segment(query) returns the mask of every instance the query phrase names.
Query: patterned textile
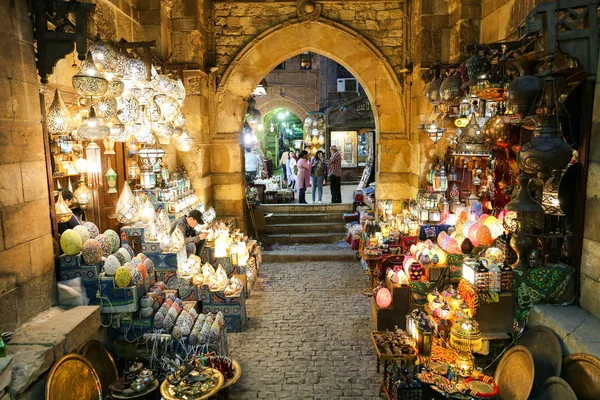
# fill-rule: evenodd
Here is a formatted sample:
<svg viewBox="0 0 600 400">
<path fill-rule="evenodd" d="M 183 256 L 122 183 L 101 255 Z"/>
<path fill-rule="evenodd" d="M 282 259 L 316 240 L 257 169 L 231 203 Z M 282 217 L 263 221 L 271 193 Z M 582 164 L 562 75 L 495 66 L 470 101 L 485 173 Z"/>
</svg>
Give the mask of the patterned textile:
<svg viewBox="0 0 600 400">
<path fill-rule="evenodd" d="M 332 154 L 328 163 L 328 176 L 334 175 L 335 176 L 341 177 L 342 176 L 341 165 L 341 155 L 340 151 L 335 152 L 337 153 Z"/>
</svg>

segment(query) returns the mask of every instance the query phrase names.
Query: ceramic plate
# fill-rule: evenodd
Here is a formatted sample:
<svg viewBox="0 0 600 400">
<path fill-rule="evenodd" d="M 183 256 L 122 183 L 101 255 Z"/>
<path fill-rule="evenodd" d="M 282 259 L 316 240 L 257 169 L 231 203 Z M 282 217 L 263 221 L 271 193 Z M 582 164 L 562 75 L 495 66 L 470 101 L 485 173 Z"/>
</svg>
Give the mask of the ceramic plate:
<svg viewBox="0 0 600 400">
<path fill-rule="evenodd" d="M 527 348 L 517 345 L 506 352 L 500 361 L 494 376 L 494 380 L 499 388 L 499 397 L 503 400 L 526 400 L 529 396 L 533 385 L 534 375 L 534 362 L 531 354 Z"/>
<path fill-rule="evenodd" d="M 561 376 L 571 387 L 579 400 L 595 400 L 600 399 L 600 360 L 593 356 L 582 353 L 577 353 L 564 357 Z"/>
<path fill-rule="evenodd" d="M 555 376 L 560 376 L 562 361 L 562 350 L 561 345 L 554 331 L 547 327 L 543 326 L 535 326 L 525 332 L 523 336 L 519 339 L 518 344 L 527 348 L 530 352 L 534 360 L 535 372 L 531 396 L 537 397 L 539 390 L 544 382 L 549 378 Z"/>
</svg>

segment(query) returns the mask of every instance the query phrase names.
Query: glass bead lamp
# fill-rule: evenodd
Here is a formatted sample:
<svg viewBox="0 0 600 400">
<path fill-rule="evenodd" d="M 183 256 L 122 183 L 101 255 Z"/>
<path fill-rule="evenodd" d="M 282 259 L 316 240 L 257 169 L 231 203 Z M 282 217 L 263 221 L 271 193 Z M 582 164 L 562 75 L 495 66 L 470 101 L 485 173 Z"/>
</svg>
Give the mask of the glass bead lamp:
<svg viewBox="0 0 600 400">
<path fill-rule="evenodd" d="M 72 77 L 72 85 L 79 95 L 85 97 L 98 97 L 102 96 L 107 92 L 108 86 L 108 80 L 104 78 L 101 72 L 97 69 L 90 52 L 88 51 L 86 59 L 81 65 L 81 67 L 77 73 Z"/>
<path fill-rule="evenodd" d="M 46 120 L 48 132 L 53 135 L 66 135 L 70 134 L 74 127 L 70 112 L 64 103 L 61 96 L 60 91 L 56 88 L 54 97 L 46 116 Z"/>
</svg>

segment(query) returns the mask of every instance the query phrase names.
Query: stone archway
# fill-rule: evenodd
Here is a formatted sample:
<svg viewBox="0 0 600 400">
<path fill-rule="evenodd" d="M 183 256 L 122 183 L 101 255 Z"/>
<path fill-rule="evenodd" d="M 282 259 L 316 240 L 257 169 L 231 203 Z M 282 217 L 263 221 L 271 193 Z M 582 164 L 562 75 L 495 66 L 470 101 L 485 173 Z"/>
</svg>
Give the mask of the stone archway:
<svg viewBox="0 0 600 400">
<path fill-rule="evenodd" d="M 242 159 L 240 134 L 249 96 L 262 79 L 276 66 L 287 59 L 302 52 L 309 51 L 323 55 L 334 60 L 349 70 L 358 80 L 364 89 L 373 107 L 376 122 L 378 159 L 376 173 L 378 199 L 404 200 L 415 195 L 418 187 L 418 153 L 413 146 L 418 146 L 418 134 L 411 142 L 406 122 L 408 106 L 407 99 L 401 95 L 401 87 L 397 77 L 383 54 L 369 41 L 357 32 L 343 25 L 328 19 L 320 18 L 314 20 L 292 20 L 274 27 L 257 36 L 239 53 L 227 69 L 221 80 L 215 96 L 211 163 L 213 175 L 220 177 L 216 181 L 227 181 L 221 184 L 213 182 L 213 199 L 220 199 L 214 206 L 220 215 L 243 216 L 245 209 L 243 201 Z M 217 161 L 228 159 L 224 164 Z"/>
<path fill-rule="evenodd" d="M 271 97 L 264 101 L 259 98 L 256 104 L 256 108 L 261 112 L 263 116 L 269 112 L 275 109 L 280 108 L 284 108 L 288 110 L 298 117 L 303 122 L 307 114 L 310 110 L 306 106 L 299 102 L 288 97 L 276 96 L 278 97 Z"/>
</svg>

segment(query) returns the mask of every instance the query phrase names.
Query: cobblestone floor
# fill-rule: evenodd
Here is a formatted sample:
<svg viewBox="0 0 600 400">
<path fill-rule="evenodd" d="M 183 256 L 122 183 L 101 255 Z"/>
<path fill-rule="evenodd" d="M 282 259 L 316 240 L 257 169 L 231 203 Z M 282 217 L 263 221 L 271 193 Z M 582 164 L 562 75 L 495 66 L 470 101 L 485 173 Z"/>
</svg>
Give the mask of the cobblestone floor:
<svg viewBox="0 0 600 400">
<path fill-rule="evenodd" d="M 326 262 L 314 262 L 309 264 L 299 262 L 295 263 L 274 263 L 261 265 L 261 275 L 247 304 L 249 327 L 246 332 L 229 334 L 229 350 L 232 357 L 240 362 L 243 370 L 242 378 L 232 387 L 230 399 L 377 399 L 380 376 L 376 372 L 376 361 L 369 334 L 372 328 L 370 301 L 360 294 L 367 281 L 358 263 Z"/>
</svg>

